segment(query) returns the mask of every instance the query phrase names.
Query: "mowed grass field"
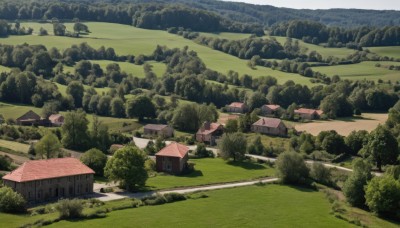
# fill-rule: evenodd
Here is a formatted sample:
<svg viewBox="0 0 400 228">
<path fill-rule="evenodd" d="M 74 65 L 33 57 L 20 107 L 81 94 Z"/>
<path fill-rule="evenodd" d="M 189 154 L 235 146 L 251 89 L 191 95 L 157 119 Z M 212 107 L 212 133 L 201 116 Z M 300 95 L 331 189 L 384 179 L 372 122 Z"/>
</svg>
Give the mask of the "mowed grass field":
<svg viewBox="0 0 400 228">
<path fill-rule="evenodd" d="M 243 60 L 238 58 L 195 43 L 178 35 L 170 34 L 168 32 L 159 30 L 149 30 L 137 28 L 127 25 L 93 22 L 86 22 L 91 32 L 91 33 L 80 38 L 60 37 L 50 35 L 42 37 L 34 34 L 29 36 L 12 36 L 2 39 L 0 43 L 7 44 L 13 44 L 13 45 L 26 43 L 33 44 L 42 44 L 49 48 L 56 47 L 63 50 L 74 44 L 78 44 L 85 42 L 95 48 L 102 46 L 114 48 L 117 54 L 124 55 L 131 54 L 135 55 L 144 54 L 151 54 L 155 49 L 157 45 L 164 45 L 170 48 L 182 48 L 186 46 L 197 52 L 199 57 L 203 60 L 207 67 L 225 74 L 230 70 L 237 71 L 240 75 L 247 74 L 257 77 L 270 75 L 277 78 L 279 83 L 283 83 L 290 79 L 301 84 L 312 86 L 310 79 L 299 75 L 275 71 L 269 68 L 259 67 L 253 70 L 247 66 L 247 60 Z M 45 27 L 50 33 L 52 30 L 52 24 L 41 24 L 32 22 L 30 23 L 20 23 L 26 27 L 33 27 L 37 32 L 40 27 Z M 67 23 L 67 28 L 71 29 L 73 24 Z M 229 34 L 230 38 L 237 35 Z"/>
<path fill-rule="evenodd" d="M 389 46 L 385 47 L 370 47 L 366 48 L 368 49 L 372 52 L 377 54 L 381 56 L 386 56 L 396 58 L 400 58 L 400 47 L 398 46 Z"/>
<path fill-rule="evenodd" d="M 317 67 L 311 68 L 315 71 L 320 72 L 329 76 L 338 75 L 343 79 L 356 80 L 371 80 L 376 81 L 380 79 L 385 81 L 390 80 L 393 82 L 400 80 L 400 72 L 387 69 L 383 67 L 378 67 L 374 66 L 379 63 L 383 66 L 388 65 L 386 66 L 395 65 L 400 65 L 400 63 L 392 62 L 383 62 L 367 61 L 356 64 L 331 66 Z"/>
<path fill-rule="evenodd" d="M 28 153 L 29 148 L 30 146 L 26 144 L 19 143 L 14 141 L 9 141 L 0 139 L 0 147 L 8 148 L 19 152 Z"/>
<path fill-rule="evenodd" d="M 366 130 L 369 132 L 373 130 L 380 124 L 384 124 L 388 118 L 388 114 L 363 113 L 361 118 L 343 118 L 335 120 L 323 121 L 315 121 L 308 123 L 301 123 L 295 124 L 295 129 L 298 131 L 305 131 L 315 136 L 319 134 L 322 131 L 326 131 L 333 130 L 337 131 L 340 135 L 346 136 L 350 134 L 354 130 L 358 131 L 359 130 Z"/>
<path fill-rule="evenodd" d="M 122 210 L 109 213 L 107 218 L 82 221 L 62 221 L 49 226 L 51 227 L 162 227 L 322 227 L 326 228 L 347 227 L 355 227 L 355 226 L 337 218 L 330 214 L 330 205 L 323 193 L 301 188 L 276 185 L 268 185 L 264 186 L 253 186 L 205 192 L 209 198 L 194 199 L 168 204 L 157 206 L 149 206 L 132 209 Z"/>
<path fill-rule="evenodd" d="M 189 162 L 195 163 L 195 171 L 189 174 L 180 176 L 176 176 L 165 174 L 157 174 L 157 176 L 149 178 L 146 184 L 150 189 L 164 189 L 188 186 L 206 185 L 215 183 L 230 182 L 254 179 L 269 176 L 275 176 L 275 170 L 266 165 L 249 162 L 227 162 L 219 158 L 205 158 L 203 159 L 190 159 Z"/>
</svg>

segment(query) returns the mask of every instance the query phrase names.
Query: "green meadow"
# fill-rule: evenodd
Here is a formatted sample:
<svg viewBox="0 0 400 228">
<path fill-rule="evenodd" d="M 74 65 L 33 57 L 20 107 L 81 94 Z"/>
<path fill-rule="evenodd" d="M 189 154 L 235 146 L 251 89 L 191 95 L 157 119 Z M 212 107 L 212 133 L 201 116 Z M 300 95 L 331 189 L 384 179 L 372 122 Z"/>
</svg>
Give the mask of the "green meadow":
<svg viewBox="0 0 400 228">
<path fill-rule="evenodd" d="M 311 68 L 315 71 L 320 72 L 329 76 L 338 75 L 343 79 L 358 80 L 372 80 L 376 81 L 380 79 L 383 80 L 387 80 L 396 81 L 400 80 L 400 72 L 396 71 L 390 70 L 384 67 L 383 66 L 388 65 L 400 65 L 400 63 L 392 62 L 382 62 L 366 61 L 368 62 L 363 62 L 356 64 L 331 66 L 315 67 Z M 378 67 L 374 66 L 378 63 L 380 63 L 383 67 Z"/>
<path fill-rule="evenodd" d="M 297 74 L 292 74 L 273 70 L 269 68 L 259 67 L 252 69 L 247 66 L 247 60 L 243 60 L 238 58 L 195 43 L 178 35 L 170 34 L 166 31 L 142 29 L 127 25 L 93 22 L 87 22 L 91 33 L 80 38 L 60 37 L 50 35 L 41 37 L 34 34 L 27 36 L 12 36 L 2 39 L 2 44 L 13 44 L 13 45 L 26 43 L 33 44 L 42 44 L 49 48 L 56 47 L 63 50 L 74 44 L 78 44 L 85 42 L 95 48 L 102 46 L 114 48 L 117 54 L 125 55 L 130 54 L 136 55 L 143 54 L 151 54 L 155 49 L 157 45 L 164 45 L 170 48 L 181 48 L 187 46 L 192 50 L 196 51 L 208 68 L 218 71 L 222 73 L 226 73 L 230 70 L 237 71 L 240 75 L 247 74 L 257 77 L 262 76 L 273 76 L 277 78 L 279 83 L 283 83 L 288 80 L 292 80 L 298 83 L 313 86 L 309 78 L 303 77 Z M 22 23 L 22 26 L 34 28 L 36 32 L 41 27 L 45 27 L 49 32 L 53 29 L 51 24 L 42 24 L 30 22 L 28 23 Z M 239 36 L 236 34 L 224 35 L 227 36 Z M 67 24 L 67 28 L 71 28 L 72 24 Z"/>
<path fill-rule="evenodd" d="M 230 182 L 254 179 L 268 176 L 272 176 L 275 174 L 275 170 L 266 165 L 249 162 L 232 162 L 234 161 L 227 162 L 219 158 L 205 158 L 203 159 L 190 159 L 190 162 L 194 163 L 195 171 L 192 172 L 186 175 L 176 176 L 160 173 L 153 177 L 149 178 L 146 184 L 150 189 L 165 189 L 188 186 L 206 185 L 215 183 Z"/>
<path fill-rule="evenodd" d="M 400 47 L 398 46 L 389 46 L 385 47 L 370 47 L 366 48 L 368 49 L 372 52 L 377 54 L 381 56 L 386 56 L 396 58 L 400 58 Z"/>
</svg>

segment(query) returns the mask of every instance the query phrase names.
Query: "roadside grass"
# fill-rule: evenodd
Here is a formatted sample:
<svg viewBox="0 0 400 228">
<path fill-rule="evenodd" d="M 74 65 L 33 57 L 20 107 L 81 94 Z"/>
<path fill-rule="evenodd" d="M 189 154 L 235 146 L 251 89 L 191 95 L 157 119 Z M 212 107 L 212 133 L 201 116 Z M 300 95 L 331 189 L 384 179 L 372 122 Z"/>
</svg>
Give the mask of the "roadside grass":
<svg viewBox="0 0 400 228">
<path fill-rule="evenodd" d="M 325 74 L 329 76 L 339 75 L 342 79 L 357 80 L 371 80 L 376 81 L 380 79 L 385 81 L 390 80 L 393 82 L 400 80 L 400 72 L 387 69 L 383 67 L 377 67 L 374 65 L 378 63 L 384 66 L 389 65 L 400 65 L 400 63 L 392 62 L 384 62 L 366 61 L 361 63 L 345 65 L 328 66 L 318 67 L 312 67 L 313 71 L 319 72 Z"/>
<path fill-rule="evenodd" d="M 159 173 L 154 177 L 149 178 L 146 185 L 151 189 L 167 189 L 188 186 L 193 186 L 204 185 L 227 182 L 231 182 L 261 178 L 262 177 L 272 176 L 276 173 L 274 169 L 264 164 L 260 164 L 246 161 L 242 162 L 225 161 L 220 158 L 205 158 L 201 159 L 190 159 L 189 162 L 195 163 L 195 170 L 188 174 L 177 176 L 167 174 Z"/>
<path fill-rule="evenodd" d="M 385 47 L 370 47 L 366 48 L 368 49 L 372 52 L 377 54 L 381 56 L 386 56 L 396 58 L 400 58 L 400 46 L 387 46 Z"/>
<path fill-rule="evenodd" d="M 311 83 L 309 78 L 301 76 L 298 74 L 292 74 L 279 71 L 275 71 L 269 68 L 259 67 L 252 69 L 247 66 L 248 60 L 243 60 L 238 58 L 196 43 L 183 37 L 159 30 L 149 30 L 137 28 L 127 25 L 96 22 L 84 22 L 88 26 L 91 32 L 87 35 L 77 38 L 63 37 L 50 35 L 46 36 L 28 35 L 30 36 L 12 36 L 2 39 L 2 44 L 11 44 L 13 45 L 27 43 L 32 44 L 42 44 L 49 48 L 54 47 L 64 50 L 74 44 L 78 44 L 85 42 L 95 48 L 102 46 L 114 48 L 117 54 L 123 55 L 132 54 L 136 56 L 140 54 L 151 54 L 155 49 L 157 45 L 164 45 L 170 48 L 182 48 L 187 46 L 192 50 L 196 51 L 208 68 L 212 69 L 225 74 L 230 70 L 237 71 L 240 75 L 247 74 L 257 77 L 270 75 L 277 78 L 278 82 L 282 84 L 289 80 L 292 80 L 300 84 L 311 86 L 316 85 Z M 20 25 L 27 27 L 33 27 L 36 31 L 41 27 L 45 27 L 48 31 L 52 31 L 51 24 L 41 24 L 33 22 L 25 22 Z M 72 23 L 65 23 L 68 28 L 72 27 Z M 232 37 L 237 35 L 228 35 Z"/>
<path fill-rule="evenodd" d="M 106 218 L 80 221 L 63 221 L 50 225 L 50 227 L 74 227 L 78 226 L 87 227 L 108 227 L 112 226 L 125 227 L 135 224 L 136 227 L 267 227 L 322 227 L 326 228 L 333 227 L 356 227 L 344 221 L 336 218 L 330 213 L 330 204 L 324 197 L 323 193 L 303 188 L 277 185 L 267 185 L 263 186 L 252 186 L 211 191 L 197 194 L 204 194 L 208 196 L 207 198 L 190 199 L 179 202 L 157 206 L 149 206 L 110 212 Z"/>
</svg>

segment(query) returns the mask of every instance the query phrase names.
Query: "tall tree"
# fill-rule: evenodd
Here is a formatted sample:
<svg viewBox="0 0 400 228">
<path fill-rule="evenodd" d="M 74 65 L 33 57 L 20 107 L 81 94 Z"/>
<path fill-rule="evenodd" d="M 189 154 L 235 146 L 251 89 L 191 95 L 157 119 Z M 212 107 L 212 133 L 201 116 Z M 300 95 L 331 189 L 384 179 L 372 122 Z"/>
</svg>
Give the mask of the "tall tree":
<svg viewBox="0 0 400 228">
<path fill-rule="evenodd" d="M 73 97 L 75 107 L 78 108 L 82 107 L 82 102 L 84 94 L 84 88 L 81 82 L 77 81 L 73 81 L 71 82 L 70 82 L 67 88 L 66 92 Z"/>
<path fill-rule="evenodd" d="M 48 133 L 36 143 L 35 148 L 36 155 L 43 159 L 43 158 L 47 158 L 48 159 L 58 157 L 61 148 L 61 144 L 57 136 L 50 132 L 51 133 Z"/>
<path fill-rule="evenodd" d="M 362 207 L 365 205 L 365 187 L 368 181 L 370 181 L 372 177 L 371 172 L 371 168 L 370 164 L 366 161 L 361 159 L 358 159 L 353 162 L 353 171 L 349 177 L 344 184 L 343 188 L 343 192 L 346 197 L 347 201 L 353 206 Z"/>
<path fill-rule="evenodd" d="M 156 116 L 156 112 L 155 107 L 150 98 L 142 95 L 130 100 L 128 100 L 126 107 L 126 115 L 130 118 L 132 118 L 137 117 L 141 122 L 145 117 L 148 118 L 155 118 Z"/>
<path fill-rule="evenodd" d="M 294 152 L 284 152 L 279 155 L 277 160 L 276 162 L 277 174 L 283 183 L 294 184 L 301 184 L 306 182 L 306 180 L 309 176 L 309 170 L 305 163 L 303 158 L 298 153 Z"/>
<path fill-rule="evenodd" d="M 65 147 L 69 149 L 73 149 L 81 151 L 87 148 L 89 143 L 88 130 L 88 126 L 89 122 L 86 117 L 86 113 L 81 110 L 76 111 L 70 111 L 65 115 L 65 119 L 62 128 L 63 135 L 62 139 L 62 143 Z"/>
<path fill-rule="evenodd" d="M 107 155 L 106 155 L 101 151 L 97 149 L 93 148 L 84 153 L 81 157 L 80 159 L 82 162 L 83 163 L 95 171 L 95 175 L 99 176 L 103 176 L 104 172 L 104 169 L 107 162 Z"/>
<path fill-rule="evenodd" d="M 231 134 L 224 134 L 220 140 L 218 144 L 220 150 L 220 154 L 222 158 L 226 160 L 231 158 L 235 161 L 239 161 L 244 159 L 244 154 L 246 153 L 247 145 L 247 141 L 245 136 L 241 133 L 235 133 Z"/>
</svg>

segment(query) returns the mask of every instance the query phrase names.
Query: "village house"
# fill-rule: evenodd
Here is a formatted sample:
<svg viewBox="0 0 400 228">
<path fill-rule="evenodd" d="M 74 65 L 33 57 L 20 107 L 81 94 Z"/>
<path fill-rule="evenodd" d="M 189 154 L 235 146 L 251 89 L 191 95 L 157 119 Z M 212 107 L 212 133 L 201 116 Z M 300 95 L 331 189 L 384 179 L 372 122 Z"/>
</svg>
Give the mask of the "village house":
<svg viewBox="0 0 400 228">
<path fill-rule="evenodd" d="M 179 174 L 183 172 L 188 166 L 187 162 L 188 160 L 188 155 L 189 149 L 187 146 L 180 144 L 176 142 L 173 142 L 168 145 L 162 149 L 155 155 L 156 159 L 156 168 L 157 172 L 165 172 L 175 174 Z"/>
<path fill-rule="evenodd" d="M 48 117 L 50 118 L 48 118 L 52 125 L 52 126 L 56 126 L 58 127 L 63 125 L 64 123 L 64 117 L 60 114 L 53 114 Z"/>
<path fill-rule="evenodd" d="M 28 112 L 16 119 L 16 123 L 19 125 L 27 126 L 38 125 L 45 125 L 49 124 L 49 121 L 46 119 L 42 118 L 37 114 L 31 110 Z"/>
<path fill-rule="evenodd" d="M 196 136 L 196 140 L 199 142 L 203 142 L 207 143 L 211 145 L 215 145 L 216 141 L 223 133 L 223 125 L 218 123 L 211 123 L 208 121 L 206 121 L 201 128 L 197 131 Z"/>
<path fill-rule="evenodd" d="M 323 114 L 323 111 L 314 109 L 299 108 L 301 109 L 294 110 L 295 114 L 300 115 L 298 116 L 302 119 L 309 120 L 320 119 L 322 114 Z"/>
<path fill-rule="evenodd" d="M 264 117 L 262 118 L 261 118 L 256 122 L 252 124 L 251 129 L 253 132 L 258 133 L 271 135 L 278 136 L 287 136 L 288 130 L 288 129 L 281 119 Z"/>
<path fill-rule="evenodd" d="M 30 203 L 35 203 L 63 198 L 82 196 L 93 192 L 93 179 L 94 171 L 75 158 L 55 158 L 55 159 L 27 161 L 18 168 L 10 173 L 6 174 L 2 179 L 5 186 L 11 187 L 15 191 L 19 193 Z"/>
<path fill-rule="evenodd" d="M 283 110 L 280 105 L 263 105 L 261 108 L 261 113 L 266 116 L 278 116 L 282 111 Z"/>
<path fill-rule="evenodd" d="M 235 102 L 231 103 L 232 104 L 226 106 L 226 110 L 227 112 L 238 113 L 244 113 L 248 111 L 248 108 L 246 104 L 244 103 L 238 102 Z"/>
<path fill-rule="evenodd" d="M 166 138 L 168 138 L 173 137 L 174 133 L 174 129 L 171 127 L 167 125 L 157 124 L 148 124 L 144 126 L 144 135 L 149 136 L 160 136 Z"/>
</svg>

